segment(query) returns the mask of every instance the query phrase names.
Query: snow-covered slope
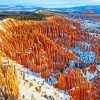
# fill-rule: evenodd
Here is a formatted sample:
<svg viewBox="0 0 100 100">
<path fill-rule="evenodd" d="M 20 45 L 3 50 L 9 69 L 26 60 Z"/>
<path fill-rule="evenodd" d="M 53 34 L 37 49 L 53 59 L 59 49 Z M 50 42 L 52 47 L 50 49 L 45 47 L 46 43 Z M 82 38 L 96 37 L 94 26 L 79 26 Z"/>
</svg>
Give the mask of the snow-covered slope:
<svg viewBox="0 0 100 100">
<path fill-rule="evenodd" d="M 20 99 L 21 97 L 22 99 L 24 94 L 24 100 L 70 100 L 70 99 L 69 95 L 66 95 L 67 91 L 66 92 L 56 89 L 52 86 L 52 83 L 56 81 L 56 79 L 52 77 L 48 80 L 48 82 L 45 81 L 45 79 L 42 79 L 39 74 L 36 74 L 30 71 L 29 69 L 25 68 L 24 68 L 20 65 L 17 66 L 18 70 L 17 68 L 18 72 L 19 82 L 20 95 Z M 37 92 L 36 88 L 40 89 L 40 92 Z M 25 79 L 23 81 L 23 77 L 24 75 Z M 35 99 L 32 99 L 33 98 Z"/>
</svg>

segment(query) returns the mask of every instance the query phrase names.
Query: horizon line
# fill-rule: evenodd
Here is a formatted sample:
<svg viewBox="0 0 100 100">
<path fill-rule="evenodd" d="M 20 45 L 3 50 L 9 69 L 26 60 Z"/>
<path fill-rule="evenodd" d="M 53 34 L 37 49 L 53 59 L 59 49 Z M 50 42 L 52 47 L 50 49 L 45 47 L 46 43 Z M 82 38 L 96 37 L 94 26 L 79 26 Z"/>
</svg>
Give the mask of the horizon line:
<svg viewBox="0 0 100 100">
<path fill-rule="evenodd" d="M 71 6 L 67 7 L 69 6 L 65 7 L 45 7 L 33 5 L 19 5 L 21 4 L 17 5 L 19 4 L 15 5 L 12 5 L 0 4 L 0 6 L 6 6 L 13 7 L 17 6 L 30 7 L 35 7 L 48 8 L 70 8 L 75 7 L 88 6 L 100 6 L 100 4 L 92 5 L 81 5 Z"/>
</svg>

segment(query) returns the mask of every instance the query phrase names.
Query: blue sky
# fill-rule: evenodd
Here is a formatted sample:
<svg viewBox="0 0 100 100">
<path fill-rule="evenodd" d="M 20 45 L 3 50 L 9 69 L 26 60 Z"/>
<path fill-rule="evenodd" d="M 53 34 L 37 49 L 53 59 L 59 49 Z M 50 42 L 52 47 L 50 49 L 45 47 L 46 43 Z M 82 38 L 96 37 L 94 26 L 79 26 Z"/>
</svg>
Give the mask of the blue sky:
<svg viewBox="0 0 100 100">
<path fill-rule="evenodd" d="M 0 0 L 0 5 L 3 4 L 4 5 L 8 5 L 12 6 L 19 5 L 31 6 L 46 7 L 52 8 L 53 7 L 70 7 L 77 6 L 92 5 L 100 5 L 100 0 Z"/>
</svg>

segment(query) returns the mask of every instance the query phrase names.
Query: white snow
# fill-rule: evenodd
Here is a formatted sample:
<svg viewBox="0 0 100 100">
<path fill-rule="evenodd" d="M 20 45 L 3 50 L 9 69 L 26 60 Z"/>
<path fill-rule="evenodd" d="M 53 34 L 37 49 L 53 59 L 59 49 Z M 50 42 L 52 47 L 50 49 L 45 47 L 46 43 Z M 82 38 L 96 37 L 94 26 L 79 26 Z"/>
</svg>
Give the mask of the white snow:
<svg viewBox="0 0 100 100">
<path fill-rule="evenodd" d="M 89 80 L 87 81 L 91 81 L 97 74 L 97 71 L 96 71 L 93 73 L 91 73 L 87 71 L 86 73 L 87 74 L 83 76 L 85 77 Z"/>
<path fill-rule="evenodd" d="M 95 60 L 95 52 L 91 51 L 84 51 L 77 47 L 70 49 L 72 50 L 79 54 L 79 57 L 82 61 L 87 62 L 94 62 Z"/>
<path fill-rule="evenodd" d="M 98 76 L 97 71 L 96 69 L 93 73 L 92 71 L 92 73 L 88 71 L 90 67 L 88 67 L 87 66 L 86 71 L 87 69 L 86 74 L 83 74 L 83 77 L 86 77 L 88 81 L 90 81 L 96 76 Z"/>
<path fill-rule="evenodd" d="M 55 78 L 51 77 L 51 81 L 49 78 L 48 82 L 44 81 L 46 80 L 42 78 L 41 79 L 40 74 L 36 74 L 29 70 L 30 69 L 24 68 L 20 65 L 17 66 L 19 81 L 19 86 L 21 98 L 22 98 L 23 94 L 25 96 L 24 100 L 31 100 L 32 94 L 36 100 L 52 100 L 48 97 L 50 96 L 54 98 L 54 100 L 70 100 L 69 94 L 68 96 L 64 91 L 61 91 L 53 87 L 52 84 L 57 81 Z M 41 86 L 41 92 L 39 93 L 34 89 L 37 87 L 38 87 Z M 46 98 L 42 97 L 43 92 L 44 94 L 45 92 L 48 98 Z M 23 80 L 23 75 L 20 74 L 24 72 L 25 74 L 25 80 Z M 31 87 L 29 87 L 30 82 L 31 83 L 34 85 Z M 28 82 L 25 82 L 26 79 Z"/>
</svg>

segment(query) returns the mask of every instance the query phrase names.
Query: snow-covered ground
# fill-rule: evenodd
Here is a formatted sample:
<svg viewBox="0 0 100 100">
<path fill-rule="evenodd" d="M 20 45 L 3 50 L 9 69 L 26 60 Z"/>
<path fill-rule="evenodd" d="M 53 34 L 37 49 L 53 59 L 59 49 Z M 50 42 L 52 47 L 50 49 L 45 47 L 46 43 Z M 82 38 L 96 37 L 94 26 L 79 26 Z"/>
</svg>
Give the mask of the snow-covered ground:
<svg viewBox="0 0 100 100">
<path fill-rule="evenodd" d="M 73 48 L 70 49 L 72 50 L 79 54 L 79 58 L 83 61 L 87 63 L 87 62 L 91 62 L 91 63 L 95 61 L 95 52 L 91 51 L 84 51 L 77 47 Z"/>
<path fill-rule="evenodd" d="M 88 81 L 91 81 L 96 75 L 97 77 L 97 71 L 96 71 L 93 73 L 91 73 L 87 71 L 86 74 L 82 75 L 87 78 Z"/>
<path fill-rule="evenodd" d="M 95 56 L 96 56 L 94 51 L 91 51 L 81 50 L 80 47 L 75 47 L 73 48 L 72 46 L 71 50 L 72 50 L 79 54 L 79 58 L 83 61 L 87 63 L 88 62 L 89 62 L 93 63 L 95 60 Z M 80 42 L 78 43 L 86 47 L 90 47 L 91 45 L 86 42 Z"/>
<path fill-rule="evenodd" d="M 97 65 L 96 68 L 97 69 L 93 72 L 92 73 L 88 71 L 90 67 L 87 67 L 86 69 L 87 71 L 85 75 L 83 72 L 83 77 L 86 77 L 88 81 L 90 81 L 96 76 L 100 75 L 100 65 Z"/>
<path fill-rule="evenodd" d="M 65 94 L 67 93 L 67 91 L 65 92 L 57 89 L 52 86 L 52 82 L 53 84 L 56 80 L 55 78 L 51 77 L 51 79 L 49 79 L 47 83 L 45 80 L 46 79 L 41 78 L 39 74 L 36 74 L 30 71 L 29 69 L 25 68 L 24 68 L 20 65 L 17 66 L 19 81 L 20 96 L 22 99 L 24 94 L 24 99 L 22 100 L 70 100 L 70 99 L 69 95 Z M 36 91 L 36 88 L 38 88 L 42 91 L 38 92 Z M 23 74 L 25 77 L 24 81 L 23 79 Z M 33 98 L 35 99 L 32 99 Z"/>
<path fill-rule="evenodd" d="M 95 21 L 97 22 L 94 21 L 86 20 L 84 21 L 85 25 L 86 28 L 93 27 L 99 27 L 100 26 L 100 22 L 98 21 L 99 22 Z"/>
</svg>

